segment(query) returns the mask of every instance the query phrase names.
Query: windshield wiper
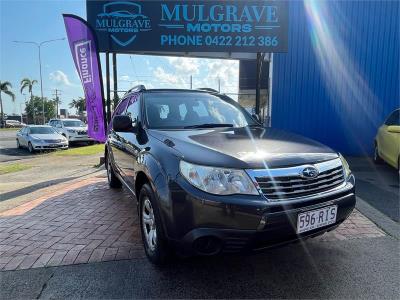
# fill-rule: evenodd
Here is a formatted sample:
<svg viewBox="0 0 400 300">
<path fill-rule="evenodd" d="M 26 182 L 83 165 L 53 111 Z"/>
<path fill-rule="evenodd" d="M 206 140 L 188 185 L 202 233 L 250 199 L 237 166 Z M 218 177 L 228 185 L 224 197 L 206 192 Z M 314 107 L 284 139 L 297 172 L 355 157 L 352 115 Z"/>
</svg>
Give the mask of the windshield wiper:
<svg viewBox="0 0 400 300">
<path fill-rule="evenodd" d="M 235 126 L 233 124 L 229 124 L 213 123 L 204 123 L 206 124 L 202 124 L 186 126 L 185 125 L 184 129 L 199 128 L 208 128 L 225 127 L 231 127 Z"/>
</svg>

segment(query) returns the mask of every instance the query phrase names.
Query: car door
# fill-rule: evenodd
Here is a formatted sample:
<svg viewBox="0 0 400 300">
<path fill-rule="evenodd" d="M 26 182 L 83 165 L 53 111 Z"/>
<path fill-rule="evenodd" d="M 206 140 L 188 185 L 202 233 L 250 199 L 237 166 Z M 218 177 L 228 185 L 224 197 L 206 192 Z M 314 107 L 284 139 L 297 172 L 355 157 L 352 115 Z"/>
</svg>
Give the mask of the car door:
<svg viewBox="0 0 400 300">
<path fill-rule="evenodd" d="M 112 124 L 108 124 L 111 129 L 108 134 L 108 142 L 110 147 L 109 150 L 109 154 L 112 159 L 114 163 L 115 171 L 119 173 L 121 176 L 125 176 L 122 171 L 121 164 L 123 157 L 124 145 L 123 140 L 122 133 L 116 131 L 112 128 Z M 120 115 L 124 114 L 129 103 L 131 97 L 127 97 L 122 99 L 114 112 L 113 116 Z"/>
<path fill-rule="evenodd" d="M 25 127 L 21 129 L 17 134 L 17 138 L 20 145 L 21 146 L 26 146 L 26 144 L 24 136 L 27 129 L 27 127 Z"/>
<path fill-rule="evenodd" d="M 138 138 L 137 134 L 133 132 L 124 132 L 120 134 L 122 142 L 124 146 L 121 152 L 120 161 L 119 160 L 120 167 L 125 177 L 126 181 L 130 186 L 134 187 L 135 167 L 136 163 L 140 150 Z M 125 114 L 131 118 L 133 127 L 138 124 L 141 110 L 141 103 L 139 94 L 133 94 L 130 99 Z"/>
<path fill-rule="evenodd" d="M 385 123 L 380 129 L 380 147 L 381 157 L 393 166 L 397 166 L 397 162 L 399 149 L 399 140 L 398 142 L 399 135 L 398 133 L 390 132 L 388 131 L 389 126 L 400 126 L 400 120 L 399 122 L 400 114 L 400 110 L 397 110 L 391 114 Z"/>
<path fill-rule="evenodd" d="M 30 130 L 30 128 L 28 127 L 23 128 L 25 129 L 21 136 L 21 141 L 20 141 L 22 146 L 27 147 L 28 145 L 28 141 L 29 143 L 28 137 Z"/>
</svg>

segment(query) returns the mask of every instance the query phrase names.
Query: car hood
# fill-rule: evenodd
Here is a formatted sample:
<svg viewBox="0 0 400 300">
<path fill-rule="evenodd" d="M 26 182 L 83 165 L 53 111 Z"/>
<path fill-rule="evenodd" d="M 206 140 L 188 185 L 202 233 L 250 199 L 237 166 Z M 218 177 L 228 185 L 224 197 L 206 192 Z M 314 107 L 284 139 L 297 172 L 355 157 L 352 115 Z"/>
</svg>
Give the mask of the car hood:
<svg viewBox="0 0 400 300">
<path fill-rule="evenodd" d="M 248 128 L 233 128 L 198 130 L 150 130 L 149 134 L 179 152 L 183 159 L 196 164 L 217 166 L 235 168 L 272 168 L 305 164 L 310 164 L 337 158 L 338 154 L 328 147 L 316 141 L 291 133 L 277 129 L 257 127 Z"/>
<path fill-rule="evenodd" d="M 59 134 L 31 134 L 30 136 L 34 138 L 40 139 L 43 140 L 53 140 L 64 139 L 62 138 L 64 137 Z"/>
</svg>

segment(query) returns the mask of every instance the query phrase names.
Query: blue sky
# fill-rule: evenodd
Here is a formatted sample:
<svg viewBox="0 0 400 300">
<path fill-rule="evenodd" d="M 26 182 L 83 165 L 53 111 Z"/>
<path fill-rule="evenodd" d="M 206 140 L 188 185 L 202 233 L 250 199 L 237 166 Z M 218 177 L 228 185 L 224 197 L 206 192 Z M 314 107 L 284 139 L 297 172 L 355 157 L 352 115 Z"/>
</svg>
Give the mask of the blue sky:
<svg viewBox="0 0 400 300">
<path fill-rule="evenodd" d="M 13 84 L 13 90 L 17 97 L 14 104 L 7 96 L 3 95 L 3 102 L 5 113 L 10 114 L 14 113 L 19 114 L 22 105 L 25 101 L 19 90 L 21 79 L 26 77 L 39 80 L 38 50 L 34 45 L 13 43 L 14 40 L 29 41 L 42 41 L 66 37 L 62 13 L 69 13 L 78 15 L 86 19 L 86 7 L 85 0 L 70 0 L 66 1 L 54 0 L 31 0 L 27 1 L 17 0 L 0 0 L 0 80 L 9 81 Z M 221 82 L 221 91 L 228 93 L 237 93 L 238 87 L 238 61 L 188 58 L 156 57 L 139 55 L 118 55 L 118 78 L 119 90 L 125 90 L 137 84 L 145 84 L 148 88 L 159 87 L 168 87 L 189 88 L 190 76 L 192 74 L 194 88 L 201 87 L 218 88 L 218 78 Z M 61 90 L 62 108 L 67 108 L 72 99 L 83 96 L 83 91 L 75 69 L 67 41 L 66 40 L 47 44 L 42 49 L 42 58 L 43 88 L 45 97 L 53 98 L 55 88 Z M 40 84 L 34 87 L 34 95 L 40 95 Z M 104 58 L 101 54 L 102 59 L 103 73 L 105 69 Z"/>
</svg>

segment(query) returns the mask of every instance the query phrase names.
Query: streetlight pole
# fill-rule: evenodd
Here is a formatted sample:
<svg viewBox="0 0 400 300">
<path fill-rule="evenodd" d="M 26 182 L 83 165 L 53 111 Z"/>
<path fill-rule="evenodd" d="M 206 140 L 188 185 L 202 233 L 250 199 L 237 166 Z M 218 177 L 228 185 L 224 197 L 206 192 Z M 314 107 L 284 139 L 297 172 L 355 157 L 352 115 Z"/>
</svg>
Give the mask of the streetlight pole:
<svg viewBox="0 0 400 300">
<path fill-rule="evenodd" d="M 26 41 L 14 41 L 12 42 L 19 43 L 32 44 L 38 47 L 38 52 L 39 63 L 40 79 L 41 95 L 42 103 L 42 110 L 43 120 L 43 124 L 45 124 L 45 103 L 43 95 L 43 86 L 42 73 L 41 54 L 41 46 L 47 43 L 58 41 L 65 40 L 65 38 L 58 38 L 60 39 L 55 39 L 43 41 L 39 43 L 38 42 Z"/>
</svg>

